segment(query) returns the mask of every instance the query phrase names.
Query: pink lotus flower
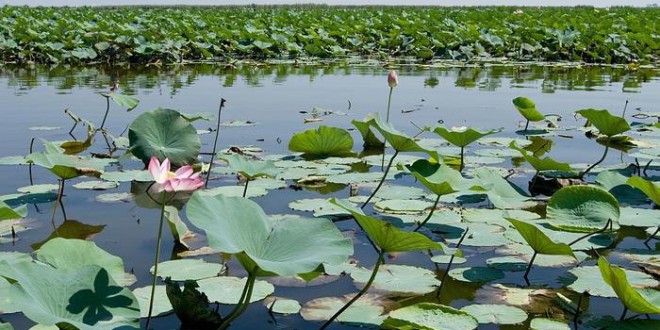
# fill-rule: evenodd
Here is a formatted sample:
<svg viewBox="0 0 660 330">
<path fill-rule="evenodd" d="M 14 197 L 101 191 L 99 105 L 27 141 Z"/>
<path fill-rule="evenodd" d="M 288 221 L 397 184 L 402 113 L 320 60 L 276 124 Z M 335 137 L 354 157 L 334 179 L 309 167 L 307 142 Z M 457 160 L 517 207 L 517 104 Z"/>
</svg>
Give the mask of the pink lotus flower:
<svg viewBox="0 0 660 330">
<path fill-rule="evenodd" d="M 390 88 L 393 88 L 397 86 L 398 84 L 398 75 L 396 71 L 395 70 L 391 70 L 388 75 L 388 84 Z"/>
<path fill-rule="evenodd" d="M 161 191 L 175 192 L 180 191 L 189 191 L 196 190 L 205 184 L 199 177 L 200 175 L 199 171 L 195 174 L 191 166 L 187 165 L 180 168 L 175 172 L 170 172 L 171 163 L 167 158 L 161 163 L 154 155 L 149 162 L 148 170 L 154 180 L 158 185 L 158 190 Z"/>
</svg>

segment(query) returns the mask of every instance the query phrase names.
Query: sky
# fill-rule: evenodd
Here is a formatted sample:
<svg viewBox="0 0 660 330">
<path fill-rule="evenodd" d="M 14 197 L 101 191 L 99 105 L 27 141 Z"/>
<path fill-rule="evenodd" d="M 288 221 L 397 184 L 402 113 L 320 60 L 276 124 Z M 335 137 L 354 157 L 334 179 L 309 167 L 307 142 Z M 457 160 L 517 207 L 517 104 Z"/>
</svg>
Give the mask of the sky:
<svg viewBox="0 0 660 330">
<path fill-rule="evenodd" d="M 428 5 L 451 6 L 494 5 L 527 6 L 563 6 L 588 5 L 600 7 L 615 6 L 645 6 L 656 3 L 660 5 L 660 0 L 0 0 L 0 5 L 6 4 L 11 5 L 56 6 L 106 5 L 178 5 L 182 4 L 195 5 L 235 5 L 258 4 L 276 4 L 317 3 L 333 5 Z"/>
</svg>

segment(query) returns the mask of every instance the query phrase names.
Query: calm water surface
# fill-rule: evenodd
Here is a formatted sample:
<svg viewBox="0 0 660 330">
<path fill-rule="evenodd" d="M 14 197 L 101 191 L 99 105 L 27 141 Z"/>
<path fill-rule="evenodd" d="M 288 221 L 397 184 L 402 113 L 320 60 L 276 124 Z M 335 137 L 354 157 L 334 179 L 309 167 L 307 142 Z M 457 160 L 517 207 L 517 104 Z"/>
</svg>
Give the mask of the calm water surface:
<svg viewBox="0 0 660 330">
<path fill-rule="evenodd" d="M 39 139 L 53 141 L 70 139 L 67 133 L 73 122 L 64 113 L 65 108 L 98 124 L 105 110 L 105 99 L 97 93 L 106 91 L 113 81 L 118 81 L 121 92 L 139 97 L 140 105 L 130 113 L 112 105 L 106 126 L 113 135 L 124 134 L 129 123 L 142 112 L 159 107 L 176 109 L 188 113 L 216 113 L 220 97 L 227 100 L 222 121 L 240 120 L 257 122 L 253 127 L 221 127 L 220 143 L 222 147 L 251 145 L 262 148 L 266 154 L 287 153 L 288 140 L 296 132 L 317 127 L 319 123 L 304 124 L 304 119 L 331 109 L 332 114 L 323 116 L 320 124 L 350 128 L 350 119 L 361 119 L 370 112 L 384 112 L 387 102 L 386 68 L 367 65 L 351 67 L 276 65 L 262 67 L 228 68 L 217 65 L 192 65 L 142 68 L 0 67 L 0 107 L 4 116 L 0 137 L 3 142 L 0 156 L 27 155 L 31 138 L 37 138 L 36 149 L 40 149 Z M 585 108 L 606 109 L 619 115 L 628 99 L 628 115 L 640 111 L 658 111 L 660 88 L 657 68 L 629 71 L 624 69 L 552 67 L 526 65 L 456 68 L 399 67 L 399 86 L 394 90 L 392 102 L 392 121 L 395 127 L 412 135 L 417 133 L 415 126 L 427 126 L 442 122 L 447 126 L 469 126 L 479 128 L 505 128 L 499 136 L 514 137 L 524 123 L 510 101 L 517 96 L 526 96 L 534 100 L 541 112 L 559 114 L 567 127 L 576 126 L 573 111 Z M 156 211 L 137 207 L 132 203 L 103 204 L 95 201 L 95 195 L 110 192 L 128 192 L 131 188 L 127 182 L 110 191 L 92 192 L 73 189 L 69 186 L 81 179 L 69 181 L 64 200 L 68 217 L 89 225 L 102 225 L 106 227 L 93 238 L 99 246 L 123 258 L 127 268 L 138 276 L 137 286 L 148 286 L 148 270 L 151 266 L 158 215 Z M 576 129 L 564 131 L 566 138 L 558 138 L 550 157 L 574 163 L 588 163 L 597 159 L 603 151 Z M 32 251 L 32 245 L 45 239 L 54 230 L 49 220 L 51 204 L 41 204 L 28 210 L 35 229 L 21 233 L 15 243 L 0 244 L 0 251 Z M 351 279 L 347 277 L 331 284 L 317 286 L 312 290 L 299 287 L 276 286 L 275 295 L 295 298 L 303 303 L 313 298 L 355 292 Z M 310 328 L 300 316 L 278 317 L 276 324 L 257 302 L 236 322 L 246 328 Z M 314 193 L 287 189 L 286 193 L 274 192 L 255 200 L 269 213 L 291 213 L 286 204 L 293 200 L 320 196 Z M 29 185 L 28 168 L 20 166 L 0 166 L 0 194 L 12 194 L 19 187 Z M 448 282 L 449 293 L 443 294 L 442 302 L 457 307 L 470 303 L 478 287 Z M 369 267 L 377 257 L 364 242 L 363 233 L 357 233 L 356 258 Z M 396 263 L 434 268 L 428 257 L 417 254 L 402 254 L 397 257 Z M 34 168 L 36 183 L 56 183 L 49 172 Z M 176 317 L 157 318 L 156 328 L 171 328 L 179 326 Z M 634 158 L 612 151 L 606 163 L 633 162 Z M 20 330 L 29 324 L 19 315 L 1 316 Z M 619 304 L 609 306 L 601 304 L 604 299 L 595 299 L 602 308 L 595 313 L 620 313 Z M 531 280 L 558 275 L 539 268 L 531 273 Z M 204 151 L 211 151 L 212 134 L 201 135 Z M 522 284 L 520 273 L 513 273 L 504 283 Z M 174 247 L 170 240 L 165 240 L 163 250 L 166 259 Z M 196 122 L 196 127 L 202 130 L 215 126 L 214 122 Z M 337 223 L 341 230 L 353 230 L 353 225 L 347 221 Z M 629 238 L 622 245 L 639 246 L 639 240 Z M 231 275 L 244 276 L 235 264 L 230 270 Z M 78 139 L 84 137 L 84 129 L 79 127 L 74 133 Z M 95 151 L 102 151 L 101 137 L 97 137 Z M 211 186 L 235 183 L 215 180 Z M 333 195 L 346 196 L 349 192 L 345 189 Z M 479 249 L 468 248 L 467 253 L 481 253 Z M 356 151 L 362 140 L 356 134 Z M 517 183 L 525 188 L 525 179 L 518 179 Z M 508 161 L 501 166 L 511 168 Z M 219 261 L 215 256 L 207 260 Z"/>
</svg>

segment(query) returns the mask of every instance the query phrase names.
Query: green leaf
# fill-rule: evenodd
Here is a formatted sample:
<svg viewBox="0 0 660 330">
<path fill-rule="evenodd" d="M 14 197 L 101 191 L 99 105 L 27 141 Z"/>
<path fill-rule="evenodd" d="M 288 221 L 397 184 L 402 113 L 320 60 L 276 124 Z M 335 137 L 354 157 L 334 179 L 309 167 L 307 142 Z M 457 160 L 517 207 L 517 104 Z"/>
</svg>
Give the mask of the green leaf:
<svg viewBox="0 0 660 330">
<path fill-rule="evenodd" d="M 542 158 L 534 156 L 533 154 L 528 154 L 527 151 L 516 146 L 515 141 L 512 141 L 509 147 L 520 152 L 525 160 L 538 172 L 549 171 L 553 171 L 572 172 L 570 164 L 566 163 L 558 162 L 553 159 L 549 157 Z"/>
<path fill-rule="evenodd" d="M 370 294 L 365 294 L 335 319 L 339 322 L 359 326 L 379 326 L 387 316 L 384 317 L 386 300 L 381 296 Z M 301 316 L 308 321 L 322 321 L 330 319 L 336 312 L 350 301 L 354 295 L 352 294 L 339 297 L 323 297 L 311 300 L 305 303 L 301 311 Z"/>
<path fill-rule="evenodd" d="M 622 117 L 611 115 L 608 110 L 585 109 L 576 111 L 576 112 L 588 120 L 600 133 L 609 137 L 626 132 L 631 129 L 628 122 Z"/>
<path fill-rule="evenodd" d="M 351 214 L 373 242 L 377 246 L 384 251 L 389 252 L 398 252 L 422 250 L 430 249 L 443 250 L 439 243 L 434 242 L 427 237 L 420 233 L 404 231 L 393 226 L 391 223 L 379 220 L 365 215 L 359 210 L 352 205 L 340 200 L 333 198 L 330 202 L 350 212 Z"/>
<path fill-rule="evenodd" d="M 105 269 L 114 281 L 123 286 L 129 286 L 136 282 L 136 276 L 124 272 L 124 263 L 121 258 L 113 255 L 98 247 L 94 242 L 77 239 L 67 239 L 58 237 L 48 241 L 39 248 L 36 252 L 36 259 L 62 270 L 69 269 L 74 270 L 89 265 L 96 265 Z"/>
<path fill-rule="evenodd" d="M 461 310 L 475 317 L 481 325 L 490 323 L 495 324 L 518 324 L 524 322 L 528 317 L 527 313 L 523 310 L 519 308 L 511 306 L 496 304 L 473 304 L 462 307 Z"/>
<path fill-rule="evenodd" d="M 121 107 L 123 107 L 127 108 L 127 111 L 130 111 L 137 107 L 140 101 L 136 98 L 112 92 L 113 93 L 103 94 L 106 96 L 112 99 L 115 103 Z"/>
<path fill-rule="evenodd" d="M 642 178 L 637 176 L 628 179 L 626 183 L 629 185 L 641 190 L 645 194 L 657 205 L 660 205 L 660 185 L 648 180 Z"/>
<path fill-rule="evenodd" d="M 571 248 L 567 244 L 554 242 L 544 233 L 532 224 L 510 218 L 506 218 L 516 229 L 535 252 L 540 254 L 555 255 L 567 255 L 576 258 Z"/>
<path fill-rule="evenodd" d="M 615 224 L 620 216 L 619 204 L 615 197 L 605 190 L 591 186 L 568 186 L 559 190 L 550 198 L 547 208 L 547 215 L 548 223 L 557 229 L 569 231 L 588 232 L 603 228 L 609 219 Z"/>
<path fill-rule="evenodd" d="M 211 302 L 217 302 L 223 304 L 238 304 L 242 292 L 246 284 L 247 278 L 241 278 L 230 276 L 219 276 L 196 281 L 199 286 L 199 291 L 205 294 Z M 254 284 L 253 292 L 250 298 L 250 302 L 258 301 L 263 299 L 274 292 L 275 289 L 273 285 L 265 281 L 257 280 Z"/>
<path fill-rule="evenodd" d="M 185 281 L 183 291 L 176 283 L 166 280 L 166 293 L 177 316 L 182 324 L 182 328 L 193 329 L 215 329 L 219 327 L 222 320 L 219 314 L 210 308 L 210 302 L 205 294 L 199 292 L 197 283 L 193 281 Z"/>
<path fill-rule="evenodd" d="M 400 293 L 418 294 L 422 295 L 432 292 L 437 289 L 441 282 L 436 278 L 436 274 L 430 270 L 422 268 L 403 265 L 395 265 L 385 264 L 380 267 L 371 287 L 376 290 Z M 358 288 L 363 288 L 368 281 L 373 271 L 365 268 L 360 267 L 353 270 L 350 275 Z"/>
<path fill-rule="evenodd" d="M 152 156 L 156 156 L 161 161 L 168 157 L 174 166 L 180 166 L 190 164 L 195 162 L 199 153 L 201 144 L 195 128 L 175 110 L 167 109 L 156 109 L 142 114 L 135 119 L 129 127 L 129 133 L 130 149 L 133 154 L 147 164 Z"/>
<path fill-rule="evenodd" d="M 52 173 L 65 180 L 88 174 L 96 174 L 103 173 L 104 167 L 116 161 L 113 159 L 103 159 L 83 157 L 51 152 L 36 152 L 26 156 L 27 162 L 49 169 Z"/>
<path fill-rule="evenodd" d="M 518 97 L 512 100 L 515 107 L 522 116 L 526 119 L 533 122 L 540 121 L 545 119 L 545 117 L 540 111 L 536 109 L 536 105 L 531 99 L 524 97 Z"/>
<path fill-rule="evenodd" d="M 154 298 L 152 316 L 159 316 L 171 312 L 173 308 L 166 293 L 166 287 L 163 285 L 156 285 L 154 293 Z M 149 311 L 149 306 L 151 298 L 151 293 L 152 287 L 150 286 L 141 287 L 134 289 L 132 292 L 138 301 L 140 308 L 140 317 L 144 318 L 148 317 Z"/>
<path fill-rule="evenodd" d="M 458 147 L 464 147 L 481 138 L 485 136 L 497 133 L 502 130 L 490 130 L 483 132 L 470 128 L 465 127 L 455 128 L 448 129 L 442 126 L 435 127 L 432 131 L 439 135 L 452 144 Z"/>
<path fill-rule="evenodd" d="M 363 148 L 368 150 L 373 149 L 380 150 L 384 148 L 384 142 L 377 138 L 371 129 L 371 126 L 369 122 L 372 118 L 369 116 L 362 121 L 354 120 L 351 121 L 352 125 L 356 127 L 363 139 Z"/>
<path fill-rule="evenodd" d="M 444 164 L 432 163 L 427 160 L 416 160 L 412 165 L 406 165 L 406 167 L 424 186 L 437 195 L 443 195 L 455 192 L 469 189 L 473 186 L 472 181 L 464 178 L 460 172 L 453 169 L 449 166 Z"/>
<path fill-rule="evenodd" d="M 245 156 L 238 154 L 233 154 L 229 155 L 224 155 L 219 158 L 226 161 L 231 168 L 242 175 L 248 180 L 253 180 L 260 177 L 275 177 L 279 171 L 277 167 L 275 166 L 273 161 L 269 160 L 262 161 L 258 160 L 248 160 Z"/>
<path fill-rule="evenodd" d="M 449 306 L 426 302 L 424 303 L 419 303 L 398 309 L 390 312 L 389 318 L 384 321 L 381 327 L 384 329 L 421 330 L 467 330 L 476 329 L 478 325 L 478 320 L 468 313 Z"/>
<path fill-rule="evenodd" d="M 105 329 L 114 329 L 122 326 L 132 328 L 138 328 L 139 308 L 138 302 L 130 291 L 117 285 L 106 270 L 96 265 L 89 265 L 74 269 L 57 269 L 46 265 L 29 262 L 8 263 L 0 260 L 0 276 L 17 281 L 5 292 L 11 301 L 28 318 L 37 323 L 50 326 L 58 324 L 67 324 L 82 330 Z"/>
<path fill-rule="evenodd" d="M 0 220 L 23 218 L 27 216 L 27 205 L 22 205 L 14 209 L 12 208 L 3 201 L 0 201 Z"/>
<path fill-rule="evenodd" d="M 477 168 L 475 172 L 476 178 L 481 181 L 480 185 L 492 204 L 497 208 L 502 209 L 510 209 L 531 207 L 535 205 L 535 202 L 529 201 L 529 197 L 525 196 L 520 189 L 505 179 L 495 170 L 487 168 Z"/>
<path fill-rule="evenodd" d="M 159 263 L 158 276 L 162 278 L 169 278 L 174 281 L 194 280 L 198 280 L 217 276 L 225 270 L 225 268 L 222 264 L 216 263 L 208 263 L 200 259 L 180 259 L 176 260 L 170 260 Z M 149 270 L 153 274 L 155 269 L 153 265 Z"/>
<path fill-rule="evenodd" d="M 301 306 L 299 302 L 295 300 L 284 298 L 271 296 L 264 300 L 264 305 L 270 311 L 281 314 L 295 314 L 301 311 Z"/>
<path fill-rule="evenodd" d="M 345 130 L 340 128 L 324 126 L 320 126 L 317 130 L 312 129 L 302 132 L 294 134 L 290 141 L 288 146 L 289 150 L 296 152 L 301 152 L 305 154 L 324 157 L 337 156 L 344 156 L 350 154 L 353 144 L 353 140 L 350 134 Z"/>
<path fill-rule="evenodd" d="M 568 271 L 571 275 L 569 278 L 577 277 L 574 282 L 567 286 L 567 288 L 576 292 L 580 293 L 587 291 L 593 296 L 613 298 L 617 297 L 617 294 L 612 287 L 606 284 L 599 270 L 599 266 L 581 266 L 571 269 Z M 640 271 L 626 270 L 623 271 L 626 273 L 626 277 L 631 286 L 638 289 L 647 288 L 652 288 L 657 287 L 660 283 L 650 275 Z"/>
<path fill-rule="evenodd" d="M 372 118 L 368 121 L 370 125 L 376 128 L 383 136 L 392 148 L 398 152 L 424 152 L 437 159 L 437 153 L 428 150 L 418 145 L 416 141 L 394 128 L 391 123 L 385 122 L 382 120 L 379 114 L 369 114 Z"/>
<path fill-rule="evenodd" d="M 286 218 L 273 223 L 257 203 L 238 197 L 210 196 L 201 191 L 197 191 L 192 196 L 187 206 L 187 215 L 192 224 L 206 231 L 210 247 L 217 251 L 227 253 L 236 253 L 245 252 L 261 269 L 285 276 L 290 276 L 315 270 L 320 263 L 338 264 L 344 262 L 353 252 L 352 242 L 344 237 L 330 220 L 324 219 Z"/>
<path fill-rule="evenodd" d="M 660 314 L 660 295 L 656 293 L 654 296 L 654 301 L 650 301 L 631 286 L 623 269 L 617 266 L 612 266 L 602 255 L 598 260 L 598 267 L 605 282 L 607 284 L 613 289 L 626 308 L 634 312 L 642 314 Z"/>
</svg>

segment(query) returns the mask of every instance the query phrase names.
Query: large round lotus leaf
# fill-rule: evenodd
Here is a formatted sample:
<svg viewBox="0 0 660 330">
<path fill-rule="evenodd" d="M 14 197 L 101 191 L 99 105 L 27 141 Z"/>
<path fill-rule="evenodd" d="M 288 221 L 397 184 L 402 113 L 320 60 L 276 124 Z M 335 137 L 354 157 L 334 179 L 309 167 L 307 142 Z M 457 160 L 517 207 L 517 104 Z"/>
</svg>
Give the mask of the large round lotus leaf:
<svg viewBox="0 0 660 330">
<path fill-rule="evenodd" d="M 209 301 L 224 304 L 237 304 L 244 288 L 247 278 L 242 278 L 227 276 L 221 276 L 201 280 L 197 282 L 199 286 L 198 290 L 207 295 Z M 274 292 L 274 286 L 266 281 L 256 280 L 250 300 L 250 302 L 258 301 L 263 299 Z"/>
<path fill-rule="evenodd" d="M 515 107 L 524 118 L 530 121 L 540 121 L 546 118 L 540 111 L 536 109 L 536 105 L 531 99 L 524 97 L 518 97 L 512 100 Z"/>
<path fill-rule="evenodd" d="M 402 329 L 411 330 L 415 329 L 436 330 L 467 330 L 476 329 L 478 325 L 477 319 L 465 312 L 448 306 L 431 303 L 420 303 L 401 308 L 390 312 L 389 317 L 383 324 L 381 328 L 388 329 Z"/>
<path fill-rule="evenodd" d="M 114 281 L 123 286 L 128 286 L 134 283 L 136 280 L 135 276 L 124 272 L 124 264 L 121 258 L 110 254 L 97 246 L 94 242 L 76 239 L 53 238 L 42 245 L 40 249 L 36 251 L 36 258 L 41 261 L 49 264 L 59 269 L 67 269 L 74 270 L 86 265 L 97 265 L 106 269 Z"/>
<path fill-rule="evenodd" d="M 291 139 L 288 146 L 289 150 L 296 152 L 301 152 L 305 154 L 321 156 L 340 156 L 349 154 L 353 146 L 353 140 L 349 132 L 340 128 L 324 126 L 320 126 L 317 130 L 311 129 L 295 134 Z"/>
<path fill-rule="evenodd" d="M 204 230 L 211 248 L 217 251 L 227 253 L 236 253 L 245 252 L 262 270 L 272 272 L 285 277 L 313 271 L 322 263 L 336 264 L 344 262 L 353 252 L 353 246 L 351 240 L 344 237 L 333 223 L 326 219 L 286 218 L 273 223 L 257 203 L 247 199 L 236 197 L 212 196 L 196 190 L 189 201 L 186 209 L 188 218 L 192 224 Z"/>
<path fill-rule="evenodd" d="M 129 133 L 130 149 L 133 155 L 140 159 L 147 164 L 152 156 L 156 156 L 161 161 L 168 157 L 174 166 L 180 166 L 193 163 L 196 160 L 199 153 L 201 144 L 195 128 L 175 110 L 167 109 L 156 109 L 142 114 L 135 119 L 129 127 Z"/>
<path fill-rule="evenodd" d="M 610 137 L 630 130 L 630 127 L 627 121 L 622 117 L 611 115 L 608 110 L 583 109 L 576 112 L 585 118 L 602 134 Z"/>
<path fill-rule="evenodd" d="M 495 280 L 504 278 L 505 274 L 501 270 L 485 267 L 472 267 L 470 268 L 459 268 L 451 269 L 448 275 L 453 278 L 459 281 L 468 282 L 487 282 Z"/>
<path fill-rule="evenodd" d="M 356 301 L 341 314 L 337 317 L 336 321 L 351 324 L 371 326 L 377 326 L 381 324 L 386 317 L 383 313 L 385 312 L 384 306 L 387 302 L 383 297 L 372 294 L 365 294 Z M 352 294 L 339 297 L 324 297 L 311 300 L 305 303 L 301 311 L 301 316 L 308 321 L 324 321 L 330 319 L 334 314 L 354 297 Z"/>
<path fill-rule="evenodd" d="M 435 273 L 427 269 L 402 265 L 391 265 L 387 264 L 381 266 L 371 287 L 373 289 L 401 293 L 406 293 L 425 294 L 434 291 L 440 285 L 440 281 L 436 277 Z M 360 267 L 351 272 L 350 276 L 354 279 L 355 283 L 358 288 L 362 288 L 371 276 L 372 270 Z"/>
<path fill-rule="evenodd" d="M 171 260 L 159 263 L 158 276 L 162 278 L 170 277 L 174 281 L 197 280 L 217 276 L 224 271 L 225 267 L 221 264 L 215 263 L 208 263 L 200 259 L 180 259 L 178 260 Z M 154 269 L 153 265 L 150 270 L 153 275 Z"/>
<path fill-rule="evenodd" d="M 597 266 L 582 266 L 569 270 L 570 273 L 578 278 L 567 287 L 576 292 L 580 293 L 587 291 L 593 296 L 613 298 L 617 297 L 613 289 L 605 283 Z M 652 288 L 660 285 L 660 283 L 651 276 L 642 272 L 629 270 L 625 270 L 625 273 L 629 282 L 632 287 L 637 289 L 644 288 Z"/>
<path fill-rule="evenodd" d="M 154 302 L 153 307 L 152 316 L 156 316 L 164 314 L 170 312 L 173 308 L 167 296 L 166 291 L 166 285 L 158 285 L 155 287 L 154 298 Z M 138 301 L 140 308 L 140 317 L 144 318 L 148 316 L 149 307 L 151 295 L 151 286 L 137 288 L 132 292 Z"/>
<path fill-rule="evenodd" d="M 492 323 L 497 324 L 516 324 L 524 322 L 528 316 L 525 311 L 517 307 L 495 304 L 473 304 L 462 308 L 460 310 L 468 313 L 473 316 L 482 324 Z"/>
<path fill-rule="evenodd" d="M 35 322 L 45 325 L 53 325 L 61 323 L 67 323 L 81 330 L 106 329 L 114 329 L 124 326 L 135 328 L 139 326 L 137 320 L 140 314 L 138 302 L 129 290 L 118 285 L 108 274 L 106 270 L 96 265 L 88 265 L 73 269 L 57 269 L 46 265 L 30 262 L 20 262 L 12 264 L 5 261 L 0 261 L 0 276 L 10 278 L 16 281 L 5 293 L 17 309 L 21 310 L 26 317 Z"/>
<path fill-rule="evenodd" d="M 264 299 L 264 305 L 271 311 L 275 313 L 286 314 L 296 314 L 301 310 L 301 306 L 299 302 L 295 300 L 279 297 L 271 296 Z"/>
<path fill-rule="evenodd" d="M 584 232 L 589 232 L 603 228 L 609 219 L 616 223 L 620 214 L 619 205 L 615 197 L 608 192 L 602 189 L 590 186 L 569 186 L 559 190 L 550 198 L 547 208 L 547 219 L 551 225 L 562 230 Z"/>
<path fill-rule="evenodd" d="M 533 318 L 530 324 L 530 328 L 533 330 L 571 330 L 570 326 L 562 321 L 554 319 L 544 318 Z"/>
</svg>

